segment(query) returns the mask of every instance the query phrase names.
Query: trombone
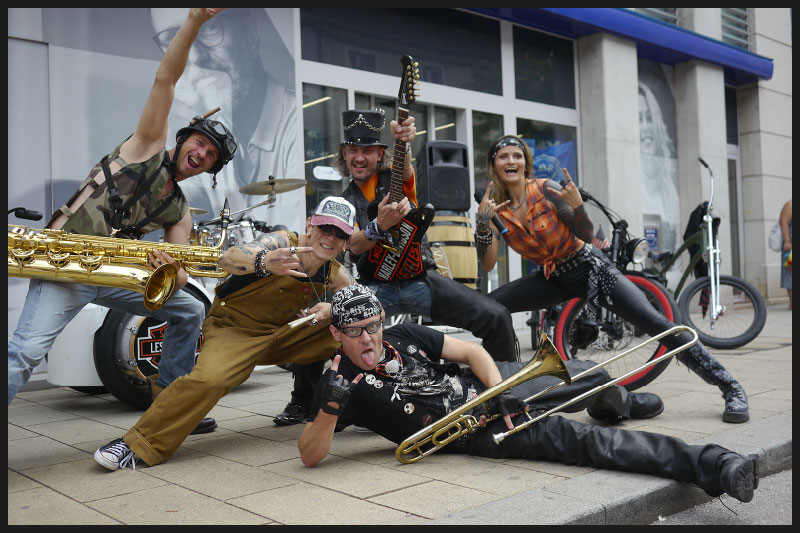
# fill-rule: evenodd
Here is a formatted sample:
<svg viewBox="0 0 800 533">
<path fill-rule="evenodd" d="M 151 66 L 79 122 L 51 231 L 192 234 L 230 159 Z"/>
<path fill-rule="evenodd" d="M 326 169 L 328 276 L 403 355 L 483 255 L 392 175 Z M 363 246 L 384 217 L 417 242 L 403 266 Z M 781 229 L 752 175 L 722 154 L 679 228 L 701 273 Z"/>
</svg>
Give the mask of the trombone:
<svg viewBox="0 0 800 533">
<path fill-rule="evenodd" d="M 596 387 L 533 418 L 525 411 L 528 420 L 511 430 L 493 435 L 494 444 L 499 444 L 507 437 L 550 415 L 616 384 L 656 364 L 660 363 L 695 344 L 698 339 L 697 332 L 686 326 L 675 326 L 573 377 L 570 376 L 559 354 L 546 334 L 542 331 L 540 346 L 533 358 L 523 368 L 499 383 L 491 387 L 453 411 L 407 438 L 395 449 L 395 457 L 399 462 L 407 464 L 416 462 L 442 448 L 465 434 L 475 432 L 480 427 L 502 415 L 496 414 L 487 417 L 484 424 L 480 424 L 474 416 L 467 413 L 477 406 L 484 404 L 496 396 L 527 380 L 546 375 L 552 375 L 560 379 L 560 383 L 551 386 L 533 395 L 524 401 L 528 403 L 558 388 L 575 382 L 621 358 L 630 354 L 652 342 L 657 341 L 666 336 L 687 331 L 693 335 L 691 340 L 655 359 L 649 361 L 637 368 L 600 386 Z"/>
</svg>

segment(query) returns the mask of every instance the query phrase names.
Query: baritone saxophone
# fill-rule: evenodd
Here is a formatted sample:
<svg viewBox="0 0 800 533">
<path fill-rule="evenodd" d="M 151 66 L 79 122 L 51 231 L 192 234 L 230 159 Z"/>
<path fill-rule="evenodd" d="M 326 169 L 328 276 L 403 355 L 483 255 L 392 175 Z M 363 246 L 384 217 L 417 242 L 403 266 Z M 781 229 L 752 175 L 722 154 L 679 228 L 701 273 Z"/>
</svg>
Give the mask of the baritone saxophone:
<svg viewBox="0 0 800 533">
<path fill-rule="evenodd" d="M 178 270 L 175 265 L 168 263 L 154 269 L 148 262 L 148 256 L 157 250 L 168 254 L 192 276 L 221 278 L 229 276 L 227 272 L 219 268 L 218 263 L 226 237 L 230 211 L 227 199 L 220 214 L 222 229 L 219 241 L 213 246 L 192 246 L 67 233 L 61 230 L 41 229 L 30 229 L 26 226 L 8 224 L 8 276 L 85 284 L 126 289 L 142 293 L 145 307 L 152 311 L 159 309 L 171 296 L 175 288 Z"/>
</svg>

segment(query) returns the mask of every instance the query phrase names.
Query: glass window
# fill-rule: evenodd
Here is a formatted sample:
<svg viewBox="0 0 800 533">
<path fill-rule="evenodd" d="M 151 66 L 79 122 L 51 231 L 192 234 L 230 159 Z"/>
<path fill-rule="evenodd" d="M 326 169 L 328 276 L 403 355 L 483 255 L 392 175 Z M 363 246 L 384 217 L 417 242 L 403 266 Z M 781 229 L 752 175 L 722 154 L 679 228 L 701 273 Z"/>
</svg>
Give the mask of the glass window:
<svg viewBox="0 0 800 533">
<path fill-rule="evenodd" d="M 327 196 L 341 194 L 347 184 L 339 173 L 330 166 L 331 161 L 338 151 L 342 138 L 342 112 L 346 110 L 347 94 L 345 90 L 304 83 L 303 88 L 304 163 L 306 183 L 306 211 L 309 216 L 318 203 Z"/>
<path fill-rule="evenodd" d="M 355 100 L 360 109 L 382 109 L 386 114 L 386 126 L 381 135 L 382 142 L 388 146 L 388 150 L 394 149 L 394 139 L 389 127 L 390 122 L 397 119 L 397 101 L 363 94 L 356 94 Z M 422 150 L 425 143 L 430 140 L 427 132 L 428 114 L 427 106 L 419 104 L 412 104 L 408 107 L 409 116 L 414 117 L 417 130 L 416 138 L 411 142 L 412 156 L 412 164 L 416 163 L 416 154 Z"/>
<path fill-rule="evenodd" d="M 575 127 L 561 125 L 520 118 L 517 118 L 517 134 L 526 141 L 529 146 L 533 147 L 532 154 L 534 161 L 534 176 L 539 177 L 545 177 L 552 178 L 560 174 L 560 168 L 567 168 L 572 178 L 576 184 L 580 184 L 577 163 L 576 137 L 577 133 Z"/>
<path fill-rule="evenodd" d="M 422 81 L 499 95 L 502 93 L 500 48 L 500 21 L 451 9 L 340 9 L 300 8 L 302 59 L 395 76 L 399 74 L 401 68 L 400 57 L 410 54 L 420 65 L 420 77 Z"/>
<path fill-rule="evenodd" d="M 436 140 L 445 140 L 456 141 L 456 113 L 455 109 L 440 107 L 434 107 L 434 134 Z"/>
<path fill-rule="evenodd" d="M 516 98 L 575 109 L 575 88 L 573 42 L 569 40 L 552 36 L 517 26 L 513 26 Z"/>
<path fill-rule="evenodd" d="M 485 191 L 489 181 L 488 171 L 486 167 L 486 155 L 490 145 L 503 135 L 503 115 L 472 111 L 473 145 L 474 185 L 476 191 Z M 479 277 L 478 288 L 481 292 L 487 293 L 508 282 L 508 250 L 505 241 L 501 238 L 495 269 L 488 273 L 484 270 L 479 261 L 478 268 Z"/>
</svg>

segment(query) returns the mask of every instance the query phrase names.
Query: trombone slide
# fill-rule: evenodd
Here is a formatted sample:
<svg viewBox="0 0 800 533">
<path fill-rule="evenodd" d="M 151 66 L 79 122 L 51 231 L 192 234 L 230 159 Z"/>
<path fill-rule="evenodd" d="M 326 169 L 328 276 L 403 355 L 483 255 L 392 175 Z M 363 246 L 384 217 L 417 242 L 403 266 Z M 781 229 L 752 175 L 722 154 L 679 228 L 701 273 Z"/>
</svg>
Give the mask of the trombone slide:
<svg viewBox="0 0 800 533">
<path fill-rule="evenodd" d="M 686 326 L 675 326 L 604 362 L 581 373 L 572 379 L 573 382 L 600 368 L 605 366 L 622 356 L 627 355 L 648 344 L 665 336 L 683 331 L 689 331 L 694 336 L 691 340 L 655 359 L 649 361 L 637 368 L 604 384 L 594 388 L 533 418 L 528 415 L 528 420 L 511 430 L 493 435 L 494 444 L 500 444 L 506 437 L 524 429 L 530 425 L 544 418 L 616 384 L 642 371 L 671 357 L 695 344 L 699 338 L 696 331 Z M 563 383 L 551 387 L 527 399 L 526 402 L 562 385 Z"/>
</svg>

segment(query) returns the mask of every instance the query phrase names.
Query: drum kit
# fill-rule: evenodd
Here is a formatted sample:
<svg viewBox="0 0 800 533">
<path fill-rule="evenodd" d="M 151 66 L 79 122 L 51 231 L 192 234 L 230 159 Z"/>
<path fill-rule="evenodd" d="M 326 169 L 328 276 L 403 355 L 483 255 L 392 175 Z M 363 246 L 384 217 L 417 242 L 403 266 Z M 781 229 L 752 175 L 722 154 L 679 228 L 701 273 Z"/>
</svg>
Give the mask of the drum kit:
<svg viewBox="0 0 800 533">
<path fill-rule="evenodd" d="M 266 200 L 235 212 L 230 213 L 231 222 L 227 225 L 227 236 L 222 248 L 224 250 L 254 240 L 258 234 L 270 232 L 270 227 L 264 222 L 253 220 L 252 218 L 242 216 L 235 220 L 234 216 L 261 206 L 275 207 L 276 195 L 294 190 L 303 187 L 306 183 L 305 179 L 277 179 L 272 176 L 267 180 L 251 183 L 240 188 L 239 192 L 246 195 L 267 195 Z M 210 220 L 200 222 L 193 220 L 192 230 L 189 245 L 214 246 L 222 234 L 222 226 L 221 217 Z M 203 215 L 209 213 L 205 209 L 190 207 L 190 214 L 195 215 Z"/>
</svg>

